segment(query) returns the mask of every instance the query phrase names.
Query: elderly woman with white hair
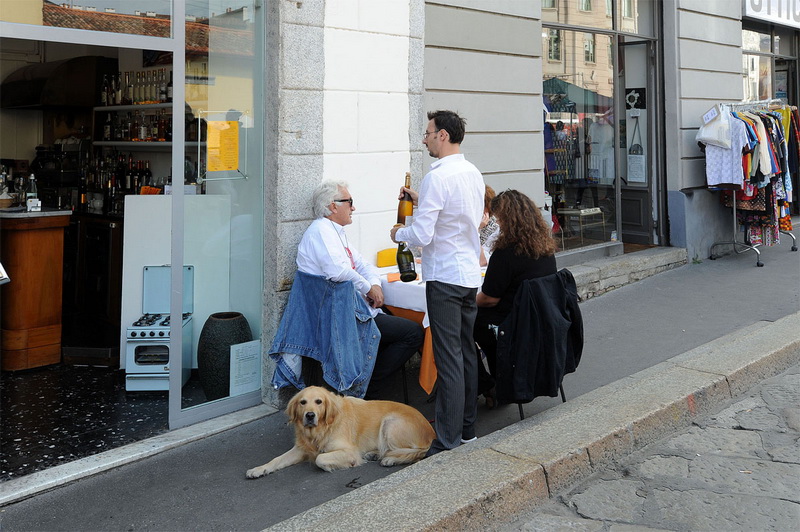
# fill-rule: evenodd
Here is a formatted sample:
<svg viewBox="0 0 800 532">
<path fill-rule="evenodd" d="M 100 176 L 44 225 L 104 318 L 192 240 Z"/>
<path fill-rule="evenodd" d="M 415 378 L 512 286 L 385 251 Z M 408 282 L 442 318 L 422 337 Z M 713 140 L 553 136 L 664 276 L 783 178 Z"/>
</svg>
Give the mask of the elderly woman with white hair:
<svg viewBox="0 0 800 532">
<path fill-rule="evenodd" d="M 408 359 L 422 347 L 425 333 L 420 325 L 408 319 L 389 315 L 382 311 L 383 297 L 379 275 L 375 267 L 364 260 L 359 252 L 349 243 L 344 227 L 352 223 L 352 214 L 355 210 L 354 201 L 345 181 L 322 181 L 313 194 L 313 211 L 316 218 L 305 232 L 298 247 L 297 262 L 298 271 L 319 276 L 335 282 L 350 281 L 358 293 L 366 300 L 381 336 L 374 368 L 366 395 L 368 399 L 384 395 L 388 378 L 403 366 Z"/>
</svg>

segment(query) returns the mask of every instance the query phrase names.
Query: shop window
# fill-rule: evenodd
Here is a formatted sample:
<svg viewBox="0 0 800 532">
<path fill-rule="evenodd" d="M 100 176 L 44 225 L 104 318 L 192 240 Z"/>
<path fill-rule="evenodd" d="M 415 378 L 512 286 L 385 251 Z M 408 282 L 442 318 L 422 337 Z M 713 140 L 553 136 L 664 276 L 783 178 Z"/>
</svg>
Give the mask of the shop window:
<svg viewBox="0 0 800 532">
<path fill-rule="evenodd" d="M 742 35 L 742 48 L 747 51 L 770 53 L 771 49 L 770 43 L 771 39 L 770 34 L 751 30 L 743 30 Z"/>
<path fill-rule="evenodd" d="M 583 11 L 587 11 L 587 12 L 592 10 L 591 0 L 580 0 L 579 5 L 579 10 Z"/>
<path fill-rule="evenodd" d="M 548 60 L 553 61 L 561 61 L 561 34 L 559 30 L 553 29 L 548 29 L 548 40 L 547 44 L 548 56 Z"/>
<path fill-rule="evenodd" d="M 610 241 L 616 230 L 615 184 L 616 178 L 614 147 L 615 116 L 613 111 L 614 69 L 598 69 L 583 62 L 566 61 L 558 64 L 545 62 L 543 69 L 544 139 L 545 187 L 553 201 L 554 233 L 562 250 L 574 249 Z M 563 49 L 564 57 L 580 57 L 581 51 L 586 62 L 613 65 L 614 57 L 608 44 L 612 37 L 586 32 L 549 29 L 542 37 L 547 39 L 548 50 L 554 34 L 558 35 L 560 58 Z"/>
</svg>

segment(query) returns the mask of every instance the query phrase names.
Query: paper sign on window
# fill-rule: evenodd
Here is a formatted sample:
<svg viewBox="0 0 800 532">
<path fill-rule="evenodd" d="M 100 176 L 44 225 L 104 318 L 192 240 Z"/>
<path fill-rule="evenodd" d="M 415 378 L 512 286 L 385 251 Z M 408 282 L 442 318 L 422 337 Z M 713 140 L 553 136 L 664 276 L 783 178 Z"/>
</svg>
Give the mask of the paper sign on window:
<svg viewBox="0 0 800 532">
<path fill-rule="evenodd" d="M 234 171 L 238 169 L 239 163 L 239 121 L 207 121 L 207 171 L 211 172 L 216 171 Z"/>
</svg>

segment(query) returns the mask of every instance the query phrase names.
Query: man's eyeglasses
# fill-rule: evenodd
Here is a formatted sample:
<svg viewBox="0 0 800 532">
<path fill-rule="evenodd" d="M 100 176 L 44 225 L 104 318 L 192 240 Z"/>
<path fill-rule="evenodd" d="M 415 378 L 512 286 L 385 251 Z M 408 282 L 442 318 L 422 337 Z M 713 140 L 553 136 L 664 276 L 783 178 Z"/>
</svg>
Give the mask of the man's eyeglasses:
<svg viewBox="0 0 800 532">
<path fill-rule="evenodd" d="M 423 140 L 426 140 L 430 134 L 438 133 L 441 129 L 436 129 L 436 130 L 428 132 L 428 131 L 425 132 L 423 136 Z"/>
<path fill-rule="evenodd" d="M 353 198 L 351 197 L 352 198 L 342 199 L 334 199 L 333 202 L 340 203 L 349 203 L 350 207 L 354 206 L 353 205 Z"/>
</svg>

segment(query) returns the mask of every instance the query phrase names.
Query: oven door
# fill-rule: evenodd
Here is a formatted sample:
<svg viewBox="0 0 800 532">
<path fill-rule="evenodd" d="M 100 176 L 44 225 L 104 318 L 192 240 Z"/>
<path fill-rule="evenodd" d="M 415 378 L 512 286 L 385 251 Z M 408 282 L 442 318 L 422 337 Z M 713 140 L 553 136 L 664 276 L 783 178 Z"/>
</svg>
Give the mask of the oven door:
<svg viewBox="0 0 800 532">
<path fill-rule="evenodd" d="M 169 391 L 169 341 L 149 339 L 128 339 L 126 343 L 126 391 Z"/>
</svg>

